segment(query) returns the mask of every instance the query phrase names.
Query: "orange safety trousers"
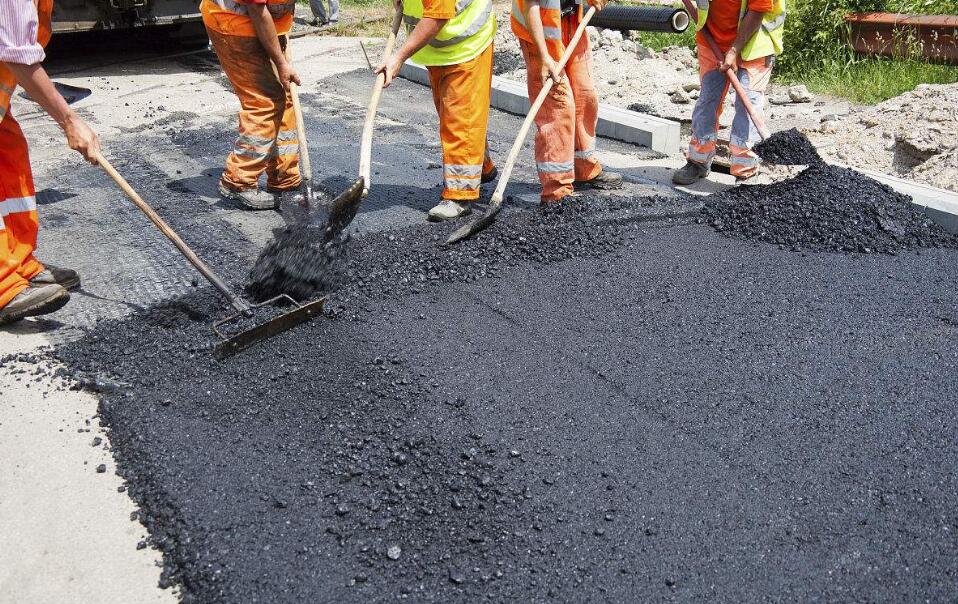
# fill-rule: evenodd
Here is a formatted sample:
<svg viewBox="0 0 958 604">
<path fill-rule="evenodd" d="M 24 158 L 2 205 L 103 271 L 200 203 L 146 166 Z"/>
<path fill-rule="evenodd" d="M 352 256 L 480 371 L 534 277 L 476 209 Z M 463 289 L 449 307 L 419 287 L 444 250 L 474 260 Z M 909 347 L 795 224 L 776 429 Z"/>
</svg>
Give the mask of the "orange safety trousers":
<svg viewBox="0 0 958 604">
<path fill-rule="evenodd" d="M 33 256 L 36 247 L 39 223 L 27 142 L 16 120 L 7 112 L 0 123 L 0 307 L 4 306 L 29 285 L 28 281 L 44 268 Z M 1 84 L 6 85 L 6 77 Z"/>
<path fill-rule="evenodd" d="M 603 170 L 595 156 L 596 128 L 598 117 L 598 99 L 594 87 L 591 72 L 592 60 L 588 36 L 583 35 L 567 63 L 562 82 L 554 84 L 536 117 L 535 155 L 538 174 L 543 188 L 541 196 L 543 201 L 556 201 L 572 193 L 574 180 L 585 181 L 594 178 Z M 530 100 L 537 98 L 544 84 L 541 78 L 542 59 L 533 43 L 519 40 L 527 68 L 527 87 Z M 578 24 L 577 16 L 571 15 L 562 19 L 562 35 L 564 45 L 568 46 Z"/>
<path fill-rule="evenodd" d="M 218 15 L 205 10 L 208 3 L 203 1 L 203 16 L 212 45 L 241 105 L 239 116 L 239 134 L 227 159 L 222 178 L 223 184 L 232 190 L 248 190 L 257 188 L 259 178 L 266 171 L 268 189 L 276 191 L 294 190 L 300 186 L 299 153 L 295 116 L 290 95 L 281 85 L 266 52 L 257 38 L 243 35 L 232 35 L 221 33 L 222 26 L 217 23 Z"/>
<path fill-rule="evenodd" d="M 442 195 L 443 200 L 470 201 L 479 198 L 481 177 L 496 168 L 488 152 L 487 135 L 492 77 L 493 46 L 491 44 L 475 58 L 460 64 L 428 67 L 434 102 L 438 113 L 443 156 L 444 189 Z"/>
<path fill-rule="evenodd" d="M 720 62 L 704 42 L 699 41 L 697 51 L 700 71 L 701 91 L 692 114 L 692 132 L 687 159 L 692 162 L 709 168 L 716 153 L 719 122 L 730 85 L 726 76 L 718 70 Z M 735 112 L 730 135 L 730 173 L 737 178 L 748 178 L 757 174 L 761 159 L 750 149 L 760 136 L 737 95 L 734 100 Z M 771 79 L 773 58 L 761 57 L 750 61 L 740 61 L 737 76 L 744 88 L 755 111 L 761 116 L 764 112 L 765 92 Z"/>
</svg>

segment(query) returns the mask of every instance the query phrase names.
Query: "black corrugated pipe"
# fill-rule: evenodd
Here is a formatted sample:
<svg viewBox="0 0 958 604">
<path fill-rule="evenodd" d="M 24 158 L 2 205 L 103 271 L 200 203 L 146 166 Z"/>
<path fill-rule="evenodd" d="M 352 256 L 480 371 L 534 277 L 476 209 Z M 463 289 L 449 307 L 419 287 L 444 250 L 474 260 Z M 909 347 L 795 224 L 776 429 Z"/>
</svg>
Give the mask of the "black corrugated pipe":
<svg viewBox="0 0 958 604">
<path fill-rule="evenodd" d="M 591 21 L 591 25 L 601 28 L 623 31 L 644 31 L 678 33 L 684 32 L 690 26 L 690 19 L 686 10 L 670 7 L 607 5 L 604 9 L 596 14 Z"/>
</svg>

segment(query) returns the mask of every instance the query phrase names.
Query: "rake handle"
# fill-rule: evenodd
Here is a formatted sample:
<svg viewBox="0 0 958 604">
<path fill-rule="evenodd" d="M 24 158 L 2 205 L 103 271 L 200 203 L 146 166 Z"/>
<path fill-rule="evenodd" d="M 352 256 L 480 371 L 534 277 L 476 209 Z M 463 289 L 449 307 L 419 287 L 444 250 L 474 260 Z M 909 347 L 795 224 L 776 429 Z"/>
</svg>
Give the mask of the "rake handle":
<svg viewBox="0 0 958 604">
<path fill-rule="evenodd" d="M 243 299 L 234 294 L 230 288 L 210 269 L 155 211 L 151 206 L 144 201 L 132 187 L 101 154 L 97 152 L 95 159 L 98 164 L 114 181 L 134 204 L 144 213 L 175 246 L 188 261 L 214 286 L 221 292 L 238 311 L 245 312 L 251 308 Z"/>
<path fill-rule="evenodd" d="M 491 209 L 496 210 L 502 204 L 504 193 L 520 151 L 537 114 L 555 83 L 553 79 L 549 78 L 531 105 L 508 156 L 498 183 L 491 200 Z M 558 65 L 558 71 L 562 71 L 574 52 L 589 22 L 597 11 L 595 7 L 591 6 L 584 16 L 573 35 L 562 56 Z M 529 74 L 529 77 L 535 77 L 535 74 Z"/>
<path fill-rule="evenodd" d="M 767 140 L 770 136 L 770 132 L 766 126 L 764 121 L 753 106 L 736 74 L 733 73 L 731 69 L 725 70 L 725 75 L 741 101 L 749 116 L 763 140 Z M 723 60 L 723 54 L 712 36 L 707 29 L 703 28 L 700 32 L 716 59 L 720 64 Z M 698 16 L 698 10 L 692 2 L 692 0 L 683 0 L 686 9 L 693 21 L 697 22 Z"/>
<path fill-rule="evenodd" d="M 363 181 L 363 197 L 367 197 L 371 182 L 371 158 L 372 136 L 375 119 L 385 82 L 385 74 L 378 74 L 373 88 L 364 123 L 361 140 L 359 176 Z M 390 34 L 386 43 L 383 56 L 387 58 L 391 55 L 396 42 L 403 15 L 401 7 L 395 13 Z"/>
</svg>

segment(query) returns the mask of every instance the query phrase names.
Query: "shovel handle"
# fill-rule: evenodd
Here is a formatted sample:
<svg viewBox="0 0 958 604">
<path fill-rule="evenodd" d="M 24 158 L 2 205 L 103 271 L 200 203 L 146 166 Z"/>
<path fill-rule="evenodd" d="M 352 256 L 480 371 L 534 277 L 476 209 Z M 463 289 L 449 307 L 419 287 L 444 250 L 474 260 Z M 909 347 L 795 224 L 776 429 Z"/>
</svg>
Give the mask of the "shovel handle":
<svg viewBox="0 0 958 604">
<path fill-rule="evenodd" d="M 731 69 L 725 71 L 725 75 L 739 98 L 756 128 L 762 140 L 768 140 L 770 133 L 763 120 L 758 114 L 737 76 Z M 700 32 L 716 59 L 721 64 L 724 58 L 719 47 L 710 33 L 707 29 L 703 28 Z M 693 21 L 697 21 L 698 15 L 698 10 L 691 0 L 683 0 L 686 10 Z"/>
<path fill-rule="evenodd" d="M 491 200 L 489 212 L 497 212 L 502 203 L 505 190 L 511 176 L 517 158 L 537 114 L 556 81 L 549 78 L 531 105 L 508 156 Z M 576 30 L 565 50 L 558 64 L 558 71 L 562 71 L 571 57 L 585 31 L 588 24 L 597 11 L 594 6 L 590 6 Z M 529 73 L 528 77 L 536 77 L 536 74 Z"/>
<path fill-rule="evenodd" d="M 367 196 L 371 183 L 371 150 L 373 129 L 377 110 L 385 83 L 385 74 L 378 74 L 373 88 L 364 123 L 361 140 L 359 176 L 363 181 L 363 197 Z M 395 13 L 390 33 L 386 43 L 383 56 L 385 61 L 392 53 L 402 21 L 402 9 L 398 8 Z"/>
<path fill-rule="evenodd" d="M 298 85 L 290 81 L 289 90 L 290 97 L 295 119 L 298 144 L 300 152 L 300 171 L 303 182 L 309 187 L 312 183 L 312 171 L 307 142 L 305 125 L 300 101 L 298 91 Z M 288 60 L 291 62 L 292 56 L 290 46 L 289 39 L 287 36 L 284 52 Z M 275 65 L 273 65 L 274 72 L 278 75 L 278 71 Z"/>
<path fill-rule="evenodd" d="M 231 290 L 192 250 L 153 209 L 150 205 L 145 202 L 130 185 L 101 154 L 97 152 L 95 159 L 98 164 L 114 181 L 127 196 L 158 228 L 175 246 L 181 253 L 203 276 L 223 294 L 238 311 L 245 312 L 249 309 L 249 305 L 241 298 L 235 295 Z"/>
</svg>

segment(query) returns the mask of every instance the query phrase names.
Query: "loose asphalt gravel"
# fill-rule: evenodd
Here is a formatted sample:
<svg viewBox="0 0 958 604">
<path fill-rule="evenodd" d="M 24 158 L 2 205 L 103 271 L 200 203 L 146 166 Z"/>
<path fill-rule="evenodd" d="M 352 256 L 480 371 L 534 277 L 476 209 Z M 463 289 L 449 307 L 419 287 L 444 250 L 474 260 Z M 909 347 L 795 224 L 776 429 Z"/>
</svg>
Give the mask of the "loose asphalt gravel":
<svg viewBox="0 0 958 604">
<path fill-rule="evenodd" d="M 164 582 L 182 584 L 186 602 L 413 601 L 706 601 L 804 600 L 853 601 L 949 600 L 958 576 L 958 408 L 958 381 L 958 262 L 950 249 L 901 250 L 898 256 L 795 252 L 785 246 L 723 236 L 702 222 L 690 199 L 580 200 L 549 212 L 508 211 L 479 238 L 445 249 L 446 229 L 429 225 L 363 237 L 351 245 L 343 285 L 330 296 L 328 315 L 220 363 L 211 360 L 205 332 L 218 301 L 208 289 L 122 321 L 103 322 L 81 341 L 58 347 L 54 354 L 88 384 L 108 383 L 101 407 L 120 470 L 165 561 Z"/>
</svg>

